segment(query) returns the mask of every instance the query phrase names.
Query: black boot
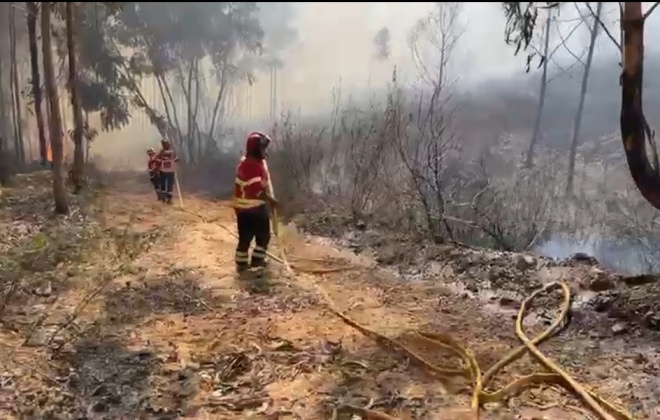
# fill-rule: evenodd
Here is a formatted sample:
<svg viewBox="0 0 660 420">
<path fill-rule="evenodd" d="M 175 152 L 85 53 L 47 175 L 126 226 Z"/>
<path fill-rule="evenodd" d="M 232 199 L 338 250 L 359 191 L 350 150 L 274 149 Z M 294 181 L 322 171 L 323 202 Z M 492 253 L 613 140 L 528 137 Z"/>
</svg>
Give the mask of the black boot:
<svg viewBox="0 0 660 420">
<path fill-rule="evenodd" d="M 236 269 L 238 273 L 242 273 L 248 270 L 249 268 L 247 263 L 236 263 Z"/>
<path fill-rule="evenodd" d="M 251 260 L 250 267 L 255 268 L 267 268 L 268 264 L 266 260 L 261 258 L 256 258 L 253 256 Z"/>
</svg>

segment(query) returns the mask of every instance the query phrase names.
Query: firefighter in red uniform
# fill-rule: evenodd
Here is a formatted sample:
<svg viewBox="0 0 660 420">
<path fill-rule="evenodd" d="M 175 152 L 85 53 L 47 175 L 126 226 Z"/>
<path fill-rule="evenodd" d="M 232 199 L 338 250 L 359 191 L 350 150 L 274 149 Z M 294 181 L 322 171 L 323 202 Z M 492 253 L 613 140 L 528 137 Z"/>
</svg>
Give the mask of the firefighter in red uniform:
<svg viewBox="0 0 660 420">
<path fill-rule="evenodd" d="M 175 180 L 175 163 L 179 160 L 171 146 L 169 139 L 162 139 L 161 142 L 162 148 L 157 156 L 159 163 L 159 172 L 160 194 L 159 200 L 171 205 L 172 199 L 172 192 Z"/>
<path fill-rule="evenodd" d="M 151 182 L 155 190 L 158 199 L 160 200 L 161 195 L 160 190 L 159 171 L 160 163 L 153 148 L 151 148 L 147 150 L 148 158 L 148 170 Z"/>
<path fill-rule="evenodd" d="M 235 256 L 237 271 L 241 272 L 250 267 L 265 267 L 267 249 L 270 239 L 270 211 L 268 205 L 275 207 L 277 203 L 270 193 L 268 175 L 264 162 L 266 155 L 266 150 L 271 140 L 266 134 L 254 132 L 248 135 L 245 156 L 238 165 L 235 183 L 234 206 L 236 210 L 238 234 L 239 238 Z M 255 244 L 251 258 L 248 253 L 250 245 L 254 238 Z"/>
</svg>

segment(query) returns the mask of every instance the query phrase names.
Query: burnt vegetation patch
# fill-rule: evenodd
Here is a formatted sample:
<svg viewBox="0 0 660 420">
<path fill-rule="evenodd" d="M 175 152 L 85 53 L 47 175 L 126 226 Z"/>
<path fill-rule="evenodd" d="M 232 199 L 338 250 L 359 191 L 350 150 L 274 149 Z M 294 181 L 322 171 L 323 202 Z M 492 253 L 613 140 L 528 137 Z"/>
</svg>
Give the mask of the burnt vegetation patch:
<svg viewBox="0 0 660 420">
<path fill-rule="evenodd" d="M 62 409 L 77 418 L 99 418 L 103 419 L 136 417 L 137 413 L 149 409 L 148 391 L 150 387 L 149 377 L 161 363 L 152 353 L 146 350 L 131 351 L 118 341 L 108 338 L 99 340 L 92 338 L 78 342 L 72 351 L 60 355 L 59 361 L 63 363 L 61 380 L 74 396 L 71 406 Z"/>
<path fill-rule="evenodd" d="M 190 275 L 182 278 L 164 277 L 136 282 L 127 282 L 123 286 L 110 290 L 105 294 L 104 307 L 107 320 L 112 323 L 130 323 L 151 315 L 182 313 L 186 315 L 193 315 L 208 312 L 209 308 L 218 307 L 225 303 L 223 299 L 216 297 L 208 290 L 201 287 L 197 277 Z"/>
<path fill-rule="evenodd" d="M 94 193 L 77 196 L 71 203 L 71 211 L 67 216 L 54 217 L 48 199 L 50 180 L 48 171 L 16 176 L 10 187 L 2 190 L 0 197 L 0 288 L 0 318 L 4 324 L 13 324 L 13 314 L 21 314 L 30 309 L 30 305 L 50 304 L 71 287 L 89 265 L 106 239 L 98 221 L 99 197 Z"/>
</svg>

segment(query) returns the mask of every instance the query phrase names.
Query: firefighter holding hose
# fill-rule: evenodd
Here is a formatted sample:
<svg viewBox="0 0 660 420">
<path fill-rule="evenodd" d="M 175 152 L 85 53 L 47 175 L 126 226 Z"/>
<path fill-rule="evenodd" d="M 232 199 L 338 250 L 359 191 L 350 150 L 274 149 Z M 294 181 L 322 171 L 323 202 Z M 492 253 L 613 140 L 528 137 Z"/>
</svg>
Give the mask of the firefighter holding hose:
<svg viewBox="0 0 660 420">
<path fill-rule="evenodd" d="M 172 193 L 175 181 L 175 164 L 179 159 L 174 150 L 172 149 L 170 140 L 166 139 L 162 139 L 161 142 L 162 148 L 157 155 L 157 159 L 159 163 L 159 175 L 160 195 L 159 200 L 171 205 L 172 201 Z"/>
<path fill-rule="evenodd" d="M 265 165 L 266 152 L 271 140 L 268 135 L 258 132 L 253 132 L 248 135 L 246 146 L 246 152 L 237 168 L 235 183 L 234 206 L 237 218 L 238 240 L 235 257 L 235 261 L 238 272 L 242 272 L 251 267 L 265 267 L 267 250 L 270 239 L 270 206 L 274 207 L 278 204 L 269 190 L 269 175 Z M 249 248 L 254 238 L 255 244 L 250 260 Z"/>
</svg>

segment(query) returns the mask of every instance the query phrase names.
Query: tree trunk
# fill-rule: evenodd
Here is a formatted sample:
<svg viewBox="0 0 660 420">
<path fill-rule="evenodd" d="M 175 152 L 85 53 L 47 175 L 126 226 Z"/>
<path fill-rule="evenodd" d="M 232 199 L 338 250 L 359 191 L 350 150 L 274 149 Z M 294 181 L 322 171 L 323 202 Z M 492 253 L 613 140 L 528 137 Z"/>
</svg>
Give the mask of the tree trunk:
<svg viewBox="0 0 660 420">
<path fill-rule="evenodd" d="M 91 141 L 91 137 L 89 133 L 90 128 L 89 127 L 89 115 L 87 111 L 85 111 L 84 114 L 84 127 L 86 132 L 87 132 L 85 144 L 85 163 L 89 162 L 90 155 Z"/>
<path fill-rule="evenodd" d="M 172 121 L 168 121 L 168 137 L 170 137 L 170 140 L 174 141 L 179 150 L 183 149 L 182 148 L 183 136 L 181 126 L 179 122 L 178 115 L 178 111 L 170 88 L 166 78 L 164 74 L 160 74 L 160 82 L 162 85 L 166 94 L 166 98 L 163 99 L 169 99 L 171 112 L 172 113 L 174 125 L 172 125 Z M 169 132 L 175 130 L 176 130 L 175 134 L 177 138 L 176 140 L 171 138 L 171 134 L 173 134 Z"/>
<path fill-rule="evenodd" d="M 200 77 L 199 66 L 199 59 L 195 64 L 195 104 L 193 112 L 193 119 L 195 131 L 195 140 L 197 157 L 197 161 L 201 161 L 203 157 L 202 144 L 201 132 L 198 121 L 199 110 L 201 99 Z"/>
<path fill-rule="evenodd" d="M 9 88 L 11 111 L 11 120 L 14 158 L 15 162 L 20 162 L 20 148 L 18 138 L 15 103 L 14 86 L 13 80 L 14 78 L 14 63 L 11 51 L 13 50 L 12 45 L 13 40 L 11 27 L 12 29 L 11 21 L 12 17 L 10 12 L 8 15 L 8 20 L 7 24 L 8 34 L 7 38 L 8 42 L 9 58 Z M 11 4 L 8 9 L 12 10 Z"/>
<path fill-rule="evenodd" d="M 567 181 L 566 196 L 574 194 L 574 177 L 575 163 L 585 100 L 588 86 L 588 83 L 595 46 L 598 34 L 599 21 L 602 9 L 603 2 L 598 2 L 591 29 L 591 35 L 587 58 L 584 69 L 578 106 L 575 117 L 570 149 L 567 177 Z"/>
<path fill-rule="evenodd" d="M 74 3 L 66 2 L 66 26 L 68 57 L 69 70 L 68 81 L 71 99 L 74 123 L 73 138 L 74 143 L 73 176 L 73 180 L 76 192 L 80 191 L 83 185 L 84 173 L 84 163 L 85 157 L 83 141 L 83 114 L 78 94 L 77 81 L 77 72 L 76 53 L 74 35 Z"/>
<path fill-rule="evenodd" d="M 29 44 L 32 83 L 32 89 L 34 97 L 34 107 L 38 130 L 40 160 L 42 165 L 46 166 L 47 148 L 43 116 L 41 83 L 39 69 L 37 39 L 36 27 L 38 11 L 38 6 L 36 2 L 26 2 L 26 7 L 28 12 L 27 16 L 27 20 Z"/>
<path fill-rule="evenodd" d="M 12 22 L 14 17 L 13 9 L 14 11 L 13 3 L 10 2 L 8 8 L 9 12 L 7 15 L 7 38 L 9 54 L 9 96 L 11 107 L 11 115 L 12 137 L 14 141 L 14 160 L 20 164 L 21 160 L 21 147 L 18 138 L 18 122 L 16 118 L 16 88 L 14 85 L 14 77 L 16 70 L 16 66 L 15 57 L 13 53 L 14 49 L 14 34 Z"/>
<path fill-rule="evenodd" d="M 225 96 L 225 92 L 228 84 L 226 77 L 226 63 L 223 63 L 222 73 L 221 74 L 219 90 L 216 99 L 212 113 L 210 126 L 208 135 L 209 137 L 209 142 L 215 141 L 215 133 L 218 116 L 221 108 L 222 101 Z"/>
<path fill-rule="evenodd" d="M 53 190 L 56 214 L 66 214 L 68 211 L 68 204 L 64 182 L 63 167 L 63 141 L 62 124 L 53 64 L 51 37 L 51 2 L 41 2 L 42 11 L 41 26 L 43 66 L 46 92 L 50 113 L 49 127 L 52 153 L 53 169 Z"/>
<path fill-rule="evenodd" d="M 646 154 L 646 144 L 645 121 L 642 103 L 644 41 L 644 22 L 641 2 L 625 2 L 623 8 L 623 16 L 621 22 L 623 35 L 623 72 L 621 78 L 622 96 L 620 122 L 622 139 L 630 172 L 637 187 L 645 199 L 656 208 L 660 210 L 660 177 L 657 168 L 653 168 Z"/>
<path fill-rule="evenodd" d="M 22 116 L 20 98 L 20 87 L 18 75 L 16 48 L 15 8 L 13 6 L 13 2 L 9 2 L 9 7 L 8 23 L 9 35 L 10 57 L 10 88 L 14 130 L 15 153 L 17 161 L 20 165 L 25 164 L 25 152 L 22 129 Z"/>
<path fill-rule="evenodd" d="M 184 92 L 186 104 L 188 120 L 187 125 L 186 146 L 191 163 L 195 163 L 196 157 L 194 153 L 195 148 L 194 141 L 193 116 L 192 115 L 193 110 L 192 103 L 192 84 L 194 72 L 194 64 L 195 58 L 192 58 L 190 62 L 190 67 L 188 72 L 187 89 L 183 89 Z M 182 83 L 183 86 L 183 80 Z"/>
<path fill-rule="evenodd" d="M 6 104 L 5 99 L 5 86 L 3 74 L 3 69 L 2 56 L 0 53 L 0 135 L 4 140 L 4 146 L 6 152 L 8 142 L 9 134 L 9 124 Z"/>
<path fill-rule="evenodd" d="M 525 160 L 525 167 L 530 168 L 533 166 L 534 152 L 540 136 L 540 130 L 542 117 L 546 94 L 547 82 L 547 76 L 550 30 L 550 26 L 552 15 L 552 11 L 548 9 L 546 23 L 544 43 L 544 54 L 539 100 L 535 122 L 532 136 Z"/>
</svg>

